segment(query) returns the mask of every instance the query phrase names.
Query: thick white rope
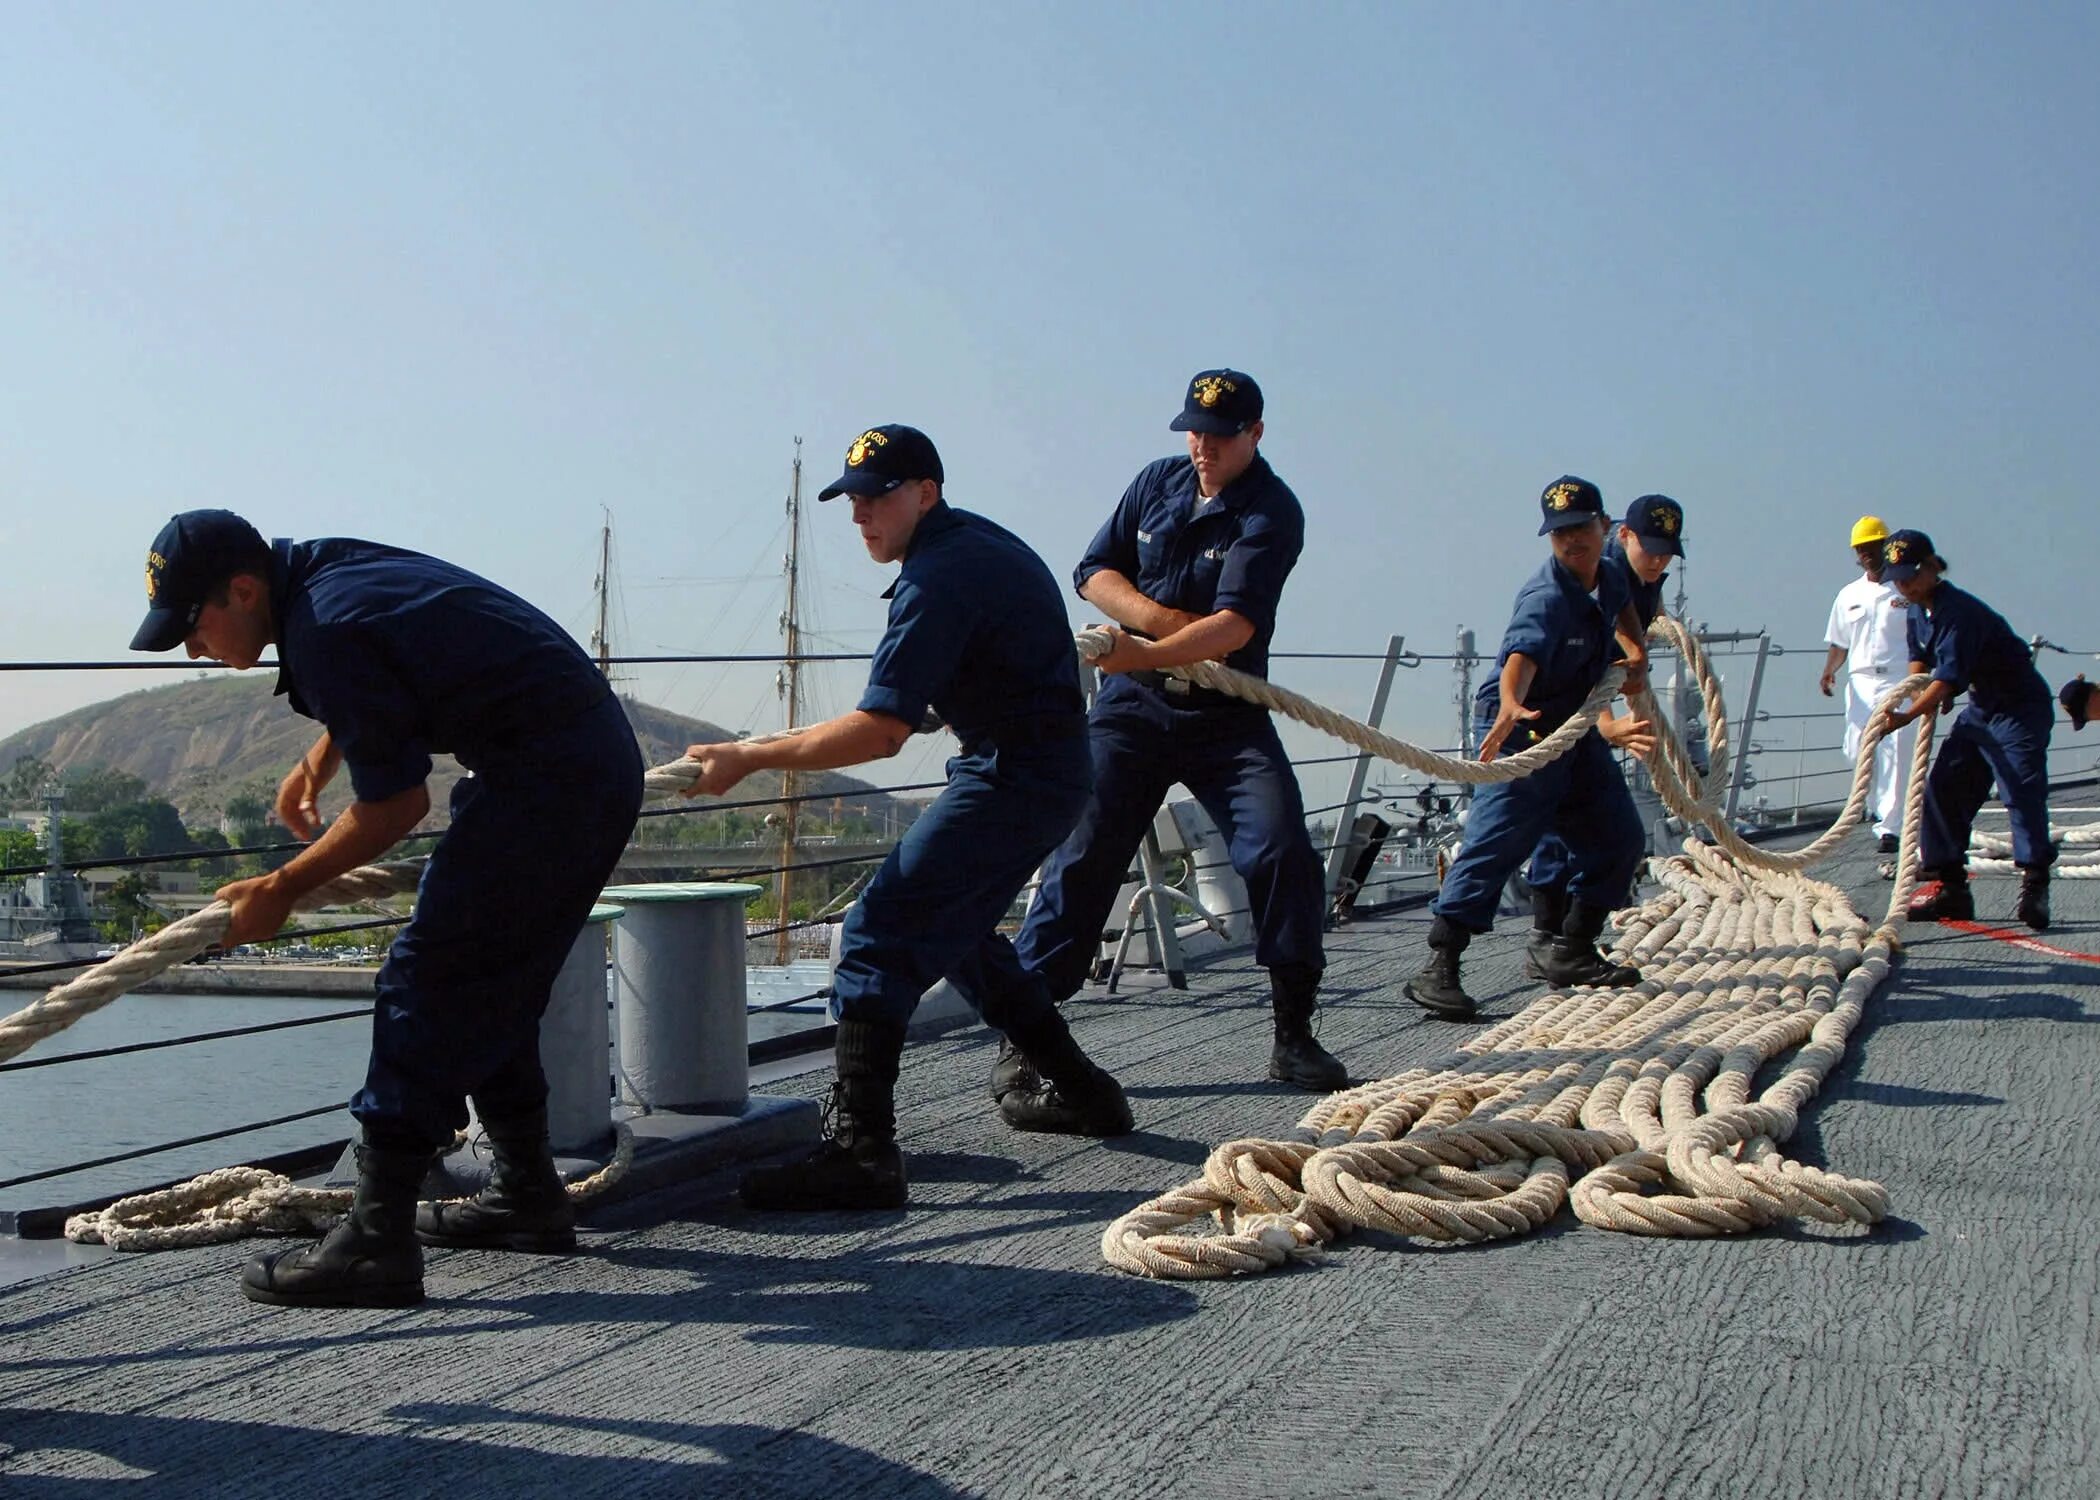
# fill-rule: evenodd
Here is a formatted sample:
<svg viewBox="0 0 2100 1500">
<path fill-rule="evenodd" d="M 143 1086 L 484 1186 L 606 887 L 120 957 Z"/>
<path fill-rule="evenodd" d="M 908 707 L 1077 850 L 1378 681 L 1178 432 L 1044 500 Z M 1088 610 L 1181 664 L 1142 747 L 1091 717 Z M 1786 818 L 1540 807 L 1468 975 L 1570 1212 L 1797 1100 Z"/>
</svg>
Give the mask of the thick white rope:
<svg viewBox="0 0 2100 1500">
<path fill-rule="evenodd" d="M 350 1209 L 353 1189 L 302 1188 L 281 1175 L 262 1168 L 241 1166 L 216 1170 L 169 1188 L 119 1199 L 103 1209 L 70 1217 L 64 1227 L 64 1238 L 75 1243 L 103 1243 L 121 1252 L 143 1252 L 195 1247 L 257 1235 L 307 1235 L 327 1233 Z M 616 1123 L 614 1153 L 603 1168 L 564 1185 L 571 1202 L 579 1204 L 603 1192 L 627 1172 L 634 1154 L 634 1135 L 627 1123 Z"/>
<path fill-rule="evenodd" d="M 1488 785 L 1518 780 L 1569 751 L 1616 697 L 1624 676 L 1623 668 L 1612 667 L 1573 716 L 1536 745 L 1489 762 L 1452 758 L 1395 738 L 1263 679 L 1211 661 L 1166 668 L 1169 675 L 1265 707 L 1328 733 L 1358 749 L 1434 777 L 1470 785 Z M 1098 626 L 1076 632 L 1076 643 L 1082 658 L 1092 661 L 1110 652 L 1114 633 Z"/>
<path fill-rule="evenodd" d="M 283 1176 L 256 1167 L 233 1167 L 206 1173 L 186 1183 L 118 1200 L 100 1211 L 70 1217 L 63 1233 L 70 1240 L 136 1251 L 170 1249 L 234 1239 L 255 1233 L 296 1234 L 327 1231 L 349 1208 L 350 1190 L 300 1188 Z M 219 944 L 232 916 L 227 904 L 216 901 L 132 945 L 0 1021 L 0 1061 L 6 1061 L 162 973 Z M 293 909 L 304 911 L 414 891 L 424 864 L 414 861 L 358 867 L 301 898 Z M 615 1152 L 604 1168 L 567 1186 L 571 1198 L 580 1201 L 604 1191 L 625 1174 L 634 1154 L 633 1136 L 626 1124 L 615 1124 Z M 695 784 L 700 766 L 684 758 L 644 772 L 645 791 L 678 793 Z"/>
<path fill-rule="evenodd" d="M 1706 790 L 1725 785 L 1726 728 L 1718 689 L 1693 638 L 1659 619 L 1657 637 L 1676 643 L 1702 679 L 1715 770 L 1701 787 L 1668 725 L 1643 701 L 1660 741 L 1649 765 L 1666 806 L 1712 832 L 1720 848 L 1689 838 L 1681 855 L 1659 862 L 1660 895 L 1622 917 L 1613 958 L 1642 968 L 1639 986 L 1549 994 L 1430 1065 L 1332 1095 L 1301 1118 L 1298 1141 L 1231 1141 L 1213 1152 L 1201 1177 L 1118 1218 L 1102 1235 L 1103 1258 L 1134 1274 L 1190 1280 L 1259 1271 L 1308 1254 L 1354 1226 L 1436 1239 L 1474 1241 L 1528 1232 L 1571 1203 L 1584 1222 L 1625 1232 L 1697 1236 L 1741 1232 L 1790 1217 L 1864 1226 L 1888 1212 L 1884 1188 L 1789 1161 L 1777 1149 L 1842 1053 L 1867 999 L 1886 980 L 1912 883 L 1933 720 L 1920 721 L 1896 881 L 1882 925 L 1871 932 L 1839 890 L 1798 873 L 1837 842 L 1828 835 L 1789 855 L 1757 849 L 1736 838 Z M 1874 744 L 1887 729 L 1877 712 L 1845 814 L 1856 824 Z M 1759 1071 L 1776 1062 L 1779 1073 L 1753 1096 Z"/>
</svg>

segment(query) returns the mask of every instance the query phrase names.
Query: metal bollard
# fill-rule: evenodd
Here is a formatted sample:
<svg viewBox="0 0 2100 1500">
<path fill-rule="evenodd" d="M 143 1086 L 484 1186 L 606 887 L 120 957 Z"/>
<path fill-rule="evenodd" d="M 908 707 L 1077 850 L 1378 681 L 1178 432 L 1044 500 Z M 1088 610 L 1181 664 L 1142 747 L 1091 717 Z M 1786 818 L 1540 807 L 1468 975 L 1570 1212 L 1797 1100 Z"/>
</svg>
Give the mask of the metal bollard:
<svg viewBox="0 0 2100 1500">
<path fill-rule="evenodd" d="M 604 1146 L 611 1131 L 610 1026 L 606 964 L 609 925 L 623 917 L 624 909 L 617 905 L 595 904 L 555 981 L 539 1030 L 542 1065 L 549 1087 L 547 1110 L 550 1143 L 556 1155 L 586 1155 Z"/>
<path fill-rule="evenodd" d="M 614 985 L 618 1042 L 618 1091 L 621 1102 L 655 1110 L 733 1114 L 744 1110 L 749 1093 L 744 907 L 762 888 L 744 883 L 674 882 L 611 887 L 603 895 L 626 909 L 615 935 Z"/>
</svg>

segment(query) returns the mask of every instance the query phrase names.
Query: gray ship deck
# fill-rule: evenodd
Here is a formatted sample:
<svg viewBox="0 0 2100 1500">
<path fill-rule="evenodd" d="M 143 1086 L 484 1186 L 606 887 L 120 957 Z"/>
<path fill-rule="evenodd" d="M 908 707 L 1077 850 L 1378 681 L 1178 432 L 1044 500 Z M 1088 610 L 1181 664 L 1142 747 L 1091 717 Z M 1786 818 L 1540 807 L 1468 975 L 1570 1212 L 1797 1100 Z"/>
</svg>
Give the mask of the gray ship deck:
<svg viewBox="0 0 2100 1500">
<path fill-rule="evenodd" d="M 1524 1240 L 1450 1249 L 1357 1235 L 1313 1265 L 1228 1283 L 1148 1283 L 1102 1267 L 1096 1241 L 1112 1215 L 1191 1176 L 1214 1143 L 1288 1128 L 1306 1097 L 1258 1082 L 1267 1043 L 1259 974 L 1242 954 L 1197 973 L 1187 993 L 1155 988 L 1075 1003 L 1078 1032 L 1130 1085 L 1141 1133 L 1101 1144 L 1010 1134 L 982 1092 L 993 1049 L 980 1030 L 914 1044 L 900 1095 L 915 1201 L 902 1214 L 794 1219 L 743 1213 L 716 1180 L 621 1211 L 571 1260 L 438 1251 L 429 1258 L 429 1304 L 406 1312 L 296 1313 L 251 1306 L 233 1288 L 247 1245 L 100 1261 L 0 1291 L 0 1495 L 145 1494 L 565 1495 L 1140 1496 L 1196 1485 L 1217 1494 L 2087 1496 L 2100 1492 L 2096 1200 L 2100 1179 L 2090 1108 L 2100 1064 L 2100 968 L 1937 927 L 1920 931 L 1793 1145 L 1796 1155 L 1887 1183 L 1897 1214 L 1873 1233 L 1771 1232 L 1713 1243 L 1637 1239 L 1580 1227 L 1569 1214 Z M 1361 1072 L 1396 1072 L 1453 1041 L 1399 995 L 1426 925 L 1417 911 L 1363 921 L 1334 935 L 1325 1038 Z M 1525 1003 L 1508 923 L 1468 967 L 1496 1017 Z M 2059 882 L 2057 946 L 2100 951 L 2100 883 Z M 1832 874 L 1873 914 L 1886 897 L 1864 839 Z M 1978 882 L 1986 914 L 2010 910 L 2010 881 Z"/>
</svg>

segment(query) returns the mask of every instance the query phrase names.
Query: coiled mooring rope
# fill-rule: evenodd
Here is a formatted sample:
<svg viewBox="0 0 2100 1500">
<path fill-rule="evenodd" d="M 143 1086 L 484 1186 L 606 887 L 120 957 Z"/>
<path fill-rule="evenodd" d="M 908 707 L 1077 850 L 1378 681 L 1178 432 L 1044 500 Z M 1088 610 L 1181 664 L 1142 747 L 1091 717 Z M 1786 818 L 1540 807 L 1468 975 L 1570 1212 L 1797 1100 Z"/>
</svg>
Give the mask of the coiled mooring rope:
<svg viewBox="0 0 2100 1500">
<path fill-rule="evenodd" d="M 1862 816 L 1874 746 L 1888 731 L 1886 710 L 1924 682 L 1913 677 L 1888 693 L 1865 734 L 1851 794 L 1836 826 L 1803 849 L 1782 854 L 1746 844 L 1704 790 L 1725 784 L 1726 724 L 1721 694 L 1695 638 L 1664 616 L 1653 629 L 1700 676 L 1714 771 L 1703 785 L 1646 693 L 1634 705 L 1655 723 L 1659 745 L 1647 764 L 1670 811 L 1710 830 L 1715 846 L 1687 838 L 1683 853 L 1657 863 L 1658 897 L 1621 916 L 1613 960 L 1641 966 L 1638 986 L 1547 994 L 1431 1065 L 1334 1094 L 1306 1113 L 1292 1140 L 1236 1140 L 1215 1149 L 1200 1177 L 1117 1218 L 1101 1236 L 1108 1263 L 1143 1276 L 1197 1280 L 1267 1269 L 1310 1253 L 1355 1226 L 1439 1240 L 1476 1241 L 1529 1232 L 1571 1202 L 1583 1222 L 1624 1232 L 1669 1235 L 1734 1234 L 1790 1217 L 1861 1226 L 1879 1221 L 1890 1204 L 1881 1185 L 1794 1163 L 1779 1152 L 1889 970 L 1912 880 L 1933 722 L 1926 716 L 1917 735 L 1896 886 L 1881 926 L 1871 929 L 1838 889 L 1799 873 L 1827 853 Z M 1780 1071 L 1760 1092 L 1755 1081 L 1769 1063 Z M 1233 691 L 1215 671 L 1204 685 Z"/>
</svg>

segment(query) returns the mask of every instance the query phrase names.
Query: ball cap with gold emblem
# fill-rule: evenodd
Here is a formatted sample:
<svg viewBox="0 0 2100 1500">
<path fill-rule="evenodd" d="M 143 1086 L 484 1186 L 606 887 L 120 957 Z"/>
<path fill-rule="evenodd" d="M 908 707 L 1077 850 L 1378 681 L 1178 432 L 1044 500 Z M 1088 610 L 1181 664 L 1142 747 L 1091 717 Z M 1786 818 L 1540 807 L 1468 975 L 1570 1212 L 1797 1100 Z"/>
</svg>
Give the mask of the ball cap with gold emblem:
<svg viewBox="0 0 2100 1500">
<path fill-rule="evenodd" d="M 1203 370 L 1190 380 L 1182 413 L 1170 423 L 1170 430 L 1233 436 L 1252 426 L 1263 414 L 1263 396 L 1256 382 L 1243 372 L 1230 369 Z"/>
<path fill-rule="evenodd" d="M 935 447 L 922 431 L 906 425 L 890 424 L 865 430 L 847 449 L 844 474 L 818 494 L 821 502 L 842 494 L 872 497 L 886 494 L 908 481 L 922 479 L 944 482 L 943 468 Z"/>
<path fill-rule="evenodd" d="M 1543 536 L 1555 531 L 1602 518 L 1605 513 L 1601 493 L 1592 482 L 1570 475 L 1564 475 L 1547 486 L 1540 497 L 1542 521 L 1537 534 Z"/>
<path fill-rule="evenodd" d="M 1644 549 L 1652 553 L 1683 557 L 1685 553 L 1682 540 L 1683 512 L 1680 503 L 1665 495 L 1652 494 L 1638 497 L 1630 506 L 1624 523 L 1639 539 Z"/>
<path fill-rule="evenodd" d="M 167 651 L 182 643 L 194 628 L 208 596 L 241 568 L 266 566 L 268 544 L 248 521 L 227 510 L 205 509 L 176 514 L 157 535 L 148 554 L 145 580 L 150 609 L 130 644 L 133 651 Z"/>
<path fill-rule="evenodd" d="M 1943 572 L 1947 567 L 1945 560 L 1938 556 L 1930 536 L 1918 530 L 1902 529 L 1889 534 L 1883 543 L 1883 576 L 1886 581 L 1899 583 L 1914 577 L 1927 563 L 1937 563 Z"/>
</svg>

